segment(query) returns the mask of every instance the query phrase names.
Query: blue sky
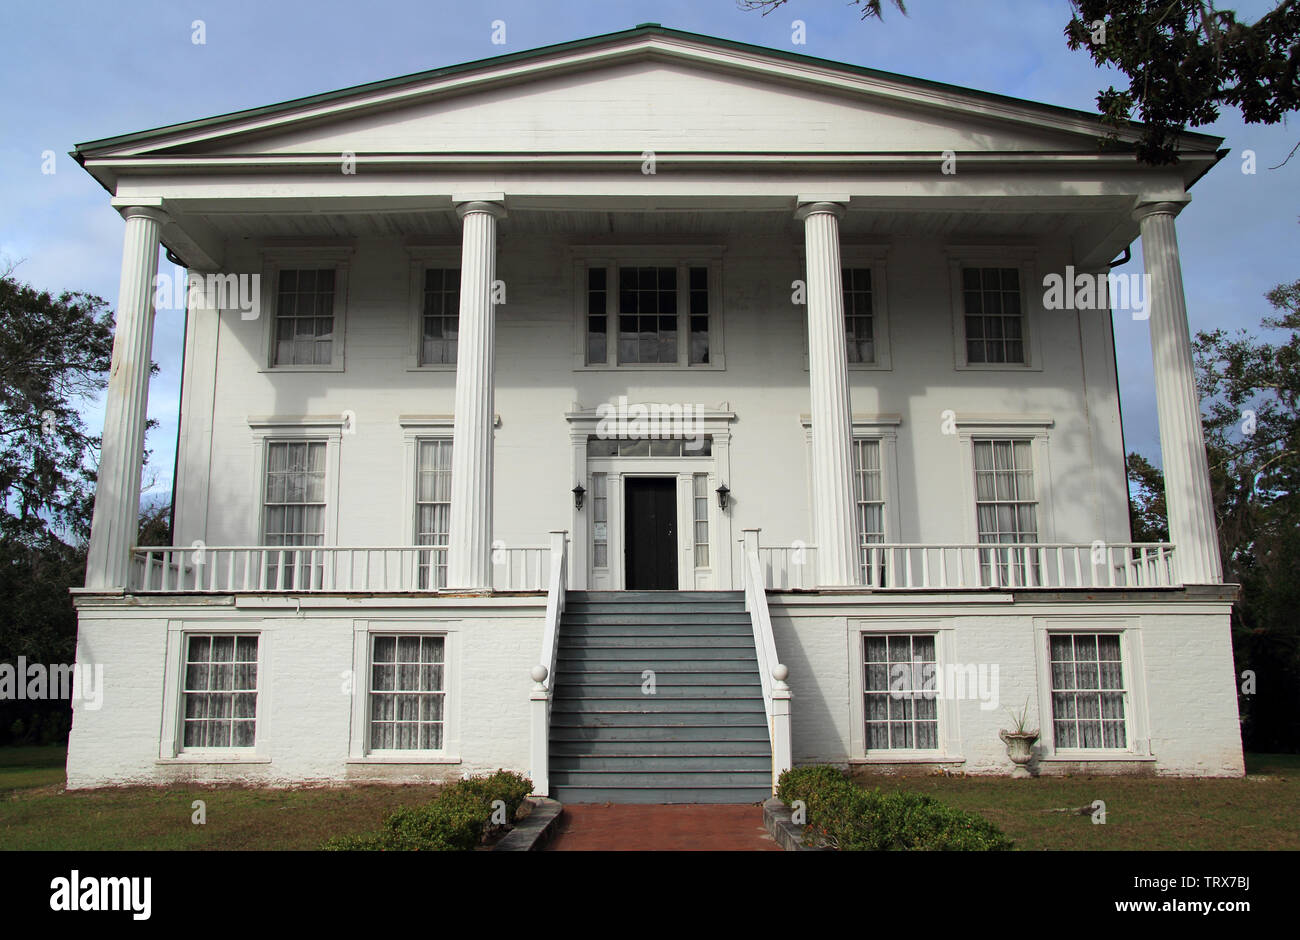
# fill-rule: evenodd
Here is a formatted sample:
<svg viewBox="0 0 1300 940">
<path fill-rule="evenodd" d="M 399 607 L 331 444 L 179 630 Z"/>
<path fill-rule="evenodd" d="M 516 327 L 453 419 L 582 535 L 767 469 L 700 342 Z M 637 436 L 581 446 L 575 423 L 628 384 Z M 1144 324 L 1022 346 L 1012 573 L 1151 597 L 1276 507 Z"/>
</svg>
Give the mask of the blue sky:
<svg viewBox="0 0 1300 940">
<path fill-rule="evenodd" d="M 840 0 L 793 0 L 768 17 L 738 9 L 734 0 L 567 0 L 561 4 L 516 0 L 475 4 L 421 0 L 278 3 L 271 0 L 125 0 L 85 3 L 7 3 L 0 12 L 0 86 L 5 104 L 0 129 L 0 259 L 21 262 L 16 275 L 40 288 L 85 290 L 116 302 L 123 224 L 102 188 L 65 155 L 75 143 L 245 108 L 436 67 L 627 28 L 648 22 L 1091 111 L 1098 90 L 1123 78 L 1098 71 L 1084 53 L 1067 50 L 1062 34 L 1070 11 L 1066 0 L 910 0 L 908 17 L 889 9 L 884 22 L 859 22 L 857 9 Z M 1232 153 L 1196 187 L 1178 226 L 1191 329 L 1251 327 L 1270 311 L 1262 295 L 1275 284 L 1300 278 L 1300 154 L 1282 169 L 1274 170 L 1300 138 L 1300 121 L 1280 127 L 1250 127 L 1227 113 L 1218 123 L 1199 130 L 1224 136 Z M 181 314 L 165 310 L 158 315 L 153 354 L 162 369 L 151 385 L 149 411 L 161 426 L 150 436 L 152 497 L 164 499 L 170 490 L 176 432 L 183 323 Z M 1116 335 L 1127 446 L 1156 458 L 1158 445 L 1147 323 L 1117 316 Z M 1271 0 L 1224 2 L 1250 21 L 1273 6 Z M 99 403 L 87 404 L 85 421 L 97 433 L 103 418 Z M 791 21 L 806 22 L 806 45 L 792 46 Z M 491 44 L 492 21 L 506 22 L 506 45 Z M 1259 171 L 1243 175 L 1241 153 L 1254 150 Z M 204 20 L 206 45 L 191 43 L 191 22 Z M 43 151 L 56 153 L 55 173 L 42 173 Z M 1142 270 L 1139 244 L 1132 261 L 1122 272 Z"/>
</svg>

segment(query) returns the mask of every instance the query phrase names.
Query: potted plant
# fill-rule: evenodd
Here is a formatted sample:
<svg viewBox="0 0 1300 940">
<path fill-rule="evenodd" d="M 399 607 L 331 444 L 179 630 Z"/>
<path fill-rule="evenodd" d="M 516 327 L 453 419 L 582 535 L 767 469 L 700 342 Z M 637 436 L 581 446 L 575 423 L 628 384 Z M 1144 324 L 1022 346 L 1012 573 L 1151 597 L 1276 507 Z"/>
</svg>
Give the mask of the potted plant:
<svg viewBox="0 0 1300 940">
<path fill-rule="evenodd" d="M 1015 778 L 1027 778 L 1031 776 L 1026 766 L 1032 757 L 1032 747 L 1039 737 L 1039 729 L 1028 729 L 1028 698 L 1024 707 L 1018 715 L 1009 709 L 1008 714 L 1013 718 L 1014 726 L 1012 730 L 1001 730 L 998 734 L 1006 745 L 1009 757 L 1015 766 L 1011 776 Z"/>
</svg>

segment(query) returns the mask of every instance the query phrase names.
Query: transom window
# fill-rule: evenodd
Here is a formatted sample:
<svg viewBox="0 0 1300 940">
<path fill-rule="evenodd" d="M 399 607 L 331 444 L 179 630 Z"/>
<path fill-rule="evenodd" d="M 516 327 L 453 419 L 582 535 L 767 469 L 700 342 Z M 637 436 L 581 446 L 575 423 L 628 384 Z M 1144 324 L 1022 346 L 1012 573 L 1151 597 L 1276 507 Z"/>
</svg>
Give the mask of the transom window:
<svg viewBox="0 0 1300 940">
<path fill-rule="evenodd" d="M 967 362 L 973 364 L 998 363 L 1025 363 L 1024 320 L 1021 299 L 1019 269 L 1012 267 L 964 267 L 962 274 L 966 352 Z"/>
<path fill-rule="evenodd" d="M 856 439 L 853 443 L 854 471 L 854 493 L 857 512 L 856 517 L 860 556 L 859 562 L 863 585 L 872 586 L 882 582 L 872 580 L 870 544 L 884 542 L 884 513 L 885 503 L 882 474 L 880 441 L 875 439 Z M 883 581 L 884 558 L 878 557 L 878 577 Z"/>
<path fill-rule="evenodd" d="M 869 634 L 863 636 L 865 743 L 867 750 L 888 749 L 938 749 L 936 640 L 934 634 Z"/>
<path fill-rule="evenodd" d="M 278 547 L 324 545 L 325 535 L 326 495 L 326 443 L 322 441 L 272 441 L 267 444 L 266 486 L 263 507 L 264 545 Z M 323 571 L 319 566 L 312 568 L 310 552 L 281 552 L 267 552 L 267 583 L 274 588 L 297 587 L 318 587 Z"/>
<path fill-rule="evenodd" d="M 184 713 L 182 742 L 185 748 L 250 747 L 254 746 L 258 681 L 258 635 L 192 634 L 187 637 L 184 667 L 183 698 Z"/>
<path fill-rule="evenodd" d="M 335 271 L 331 268 L 317 269 L 282 269 L 278 272 L 277 283 L 273 365 L 327 365 L 333 362 Z"/>
<path fill-rule="evenodd" d="M 978 440 L 973 442 L 978 539 L 980 543 L 1011 544 L 1034 543 L 1038 541 L 1037 500 L 1033 469 L 1031 440 L 1011 439 L 1007 440 Z M 1037 577 L 1039 561 L 1031 548 L 981 549 L 980 556 L 982 583 L 996 585 L 1027 585 L 1026 575 Z"/>
<path fill-rule="evenodd" d="M 370 696 L 370 749 L 375 750 L 442 750 L 444 743 L 445 715 L 445 638 L 441 636 L 399 635 L 374 635 L 372 641 Z"/>
<path fill-rule="evenodd" d="M 421 328 L 420 365 L 433 364 L 454 364 L 457 360 L 460 271 L 454 268 L 430 268 L 425 271 Z"/>
<path fill-rule="evenodd" d="M 1049 640 L 1054 741 L 1057 748 L 1125 748 L 1127 744 L 1125 717 L 1125 693 L 1120 638 L 1117 634 L 1049 634 Z"/>
<path fill-rule="evenodd" d="M 871 272 L 870 268 L 842 268 L 842 276 L 848 363 L 876 363 Z"/>
<path fill-rule="evenodd" d="M 703 435 L 698 437 L 661 439 L 643 438 L 605 438 L 589 435 L 587 445 L 588 457 L 707 457 L 712 455 L 712 435 Z"/>
</svg>

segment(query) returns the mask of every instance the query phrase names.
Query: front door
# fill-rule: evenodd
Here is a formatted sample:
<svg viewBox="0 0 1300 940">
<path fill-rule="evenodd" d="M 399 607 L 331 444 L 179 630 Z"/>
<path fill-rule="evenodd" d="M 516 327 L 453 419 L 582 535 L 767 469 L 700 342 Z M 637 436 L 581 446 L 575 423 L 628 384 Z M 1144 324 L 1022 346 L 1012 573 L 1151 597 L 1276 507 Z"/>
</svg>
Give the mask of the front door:
<svg viewBox="0 0 1300 940">
<path fill-rule="evenodd" d="M 678 586 L 677 545 L 676 531 L 677 519 L 677 481 L 673 478 L 629 477 L 625 481 L 625 578 L 627 590 L 676 590 Z"/>
</svg>

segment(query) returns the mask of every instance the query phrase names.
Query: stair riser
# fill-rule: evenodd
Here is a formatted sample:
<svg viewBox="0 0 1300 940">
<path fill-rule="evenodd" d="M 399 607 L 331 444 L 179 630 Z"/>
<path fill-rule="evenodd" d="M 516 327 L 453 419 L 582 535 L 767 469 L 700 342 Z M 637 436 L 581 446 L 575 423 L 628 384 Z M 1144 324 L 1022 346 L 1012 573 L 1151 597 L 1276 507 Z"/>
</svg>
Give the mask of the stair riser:
<svg viewBox="0 0 1300 940">
<path fill-rule="evenodd" d="M 657 729 L 714 727 L 719 728 L 755 728 L 766 731 L 766 718 L 761 711 L 750 714 L 722 712 L 688 713 L 635 713 L 573 714 L 553 709 L 552 714 L 552 727 L 625 728 Z"/>
<path fill-rule="evenodd" d="M 751 650 L 706 648 L 637 650 L 628 648 L 597 649 L 561 649 L 557 655 L 557 668 L 563 668 L 573 664 L 620 662 L 628 665 L 641 664 L 641 668 L 670 668 L 683 662 L 724 662 L 739 665 L 743 663 L 756 670 L 757 658 L 751 646 Z"/>
<path fill-rule="evenodd" d="M 753 638 L 729 636 L 691 636 L 687 635 L 640 637 L 608 635 L 594 636 L 571 636 L 559 645 L 558 655 L 601 649 L 620 650 L 649 654 L 664 650 L 736 650 L 742 655 L 754 649 Z"/>
<path fill-rule="evenodd" d="M 761 788 L 722 788 L 712 789 L 694 788 L 608 789 L 552 785 L 550 793 L 552 798 L 564 804 L 606 803 L 625 804 L 750 804 L 761 803 L 772 795 L 770 786 Z"/>
<path fill-rule="evenodd" d="M 550 783 L 555 786 L 584 786 L 605 788 L 624 787 L 668 788 L 713 787 L 760 787 L 771 783 L 770 768 L 758 771 L 644 772 L 553 770 L 550 775 Z"/>
<path fill-rule="evenodd" d="M 552 720 L 559 720 L 563 716 L 573 716 L 624 715 L 667 716 L 698 714 L 716 714 L 764 716 L 763 704 L 750 699 L 660 699 L 648 696 L 646 701 L 615 699 L 574 700 L 558 701 L 552 705 Z"/>
<path fill-rule="evenodd" d="M 760 740 L 748 741 L 586 741 L 579 742 L 551 740 L 550 745 L 550 759 L 581 757 L 616 757 L 634 755 L 646 757 L 680 758 L 750 756 L 759 755 L 770 762 L 770 750 L 766 735 L 762 735 Z"/>
<path fill-rule="evenodd" d="M 617 772 L 625 774 L 638 774 L 646 772 L 681 774 L 697 773 L 701 771 L 770 774 L 771 768 L 770 756 L 726 756 L 712 755 L 690 756 L 628 756 L 606 755 L 560 756 L 552 755 L 550 762 L 551 773 L 591 771 Z"/>
<path fill-rule="evenodd" d="M 745 614 L 729 613 L 704 613 L 693 610 L 666 609 L 662 611 L 645 613 L 619 612 L 582 614 L 566 610 L 562 616 L 563 623 L 587 624 L 662 624 L 667 625 L 702 624 L 746 625 L 752 623 Z"/>
<path fill-rule="evenodd" d="M 662 727 L 632 726 L 558 726 L 552 725 L 551 744 L 590 745 L 598 746 L 609 743 L 649 746 L 686 744 L 703 750 L 717 744 L 736 745 L 769 744 L 769 735 L 765 726 L 721 726 L 717 725 Z"/>
<path fill-rule="evenodd" d="M 742 618 L 749 617 L 743 602 L 717 601 L 690 603 L 630 603 L 574 602 L 570 601 L 565 603 L 564 616 L 583 615 L 630 614 L 660 613 L 670 611 L 682 611 L 715 614 L 724 614 Z"/>
<path fill-rule="evenodd" d="M 648 698 L 663 700 L 676 700 L 702 698 L 722 698 L 731 700 L 748 699 L 758 701 L 761 707 L 760 689 L 755 685 L 698 684 L 686 686 L 675 686 L 659 683 L 655 696 L 643 695 L 638 684 L 618 685 L 584 683 L 570 686 L 558 685 L 552 702 L 594 700 L 621 700 L 638 701 Z"/>
<path fill-rule="evenodd" d="M 566 606 L 569 601 L 584 602 L 627 603 L 649 602 L 664 603 L 695 603 L 699 601 L 743 601 L 744 595 L 742 591 L 600 591 L 574 590 L 566 592 Z"/>
</svg>

